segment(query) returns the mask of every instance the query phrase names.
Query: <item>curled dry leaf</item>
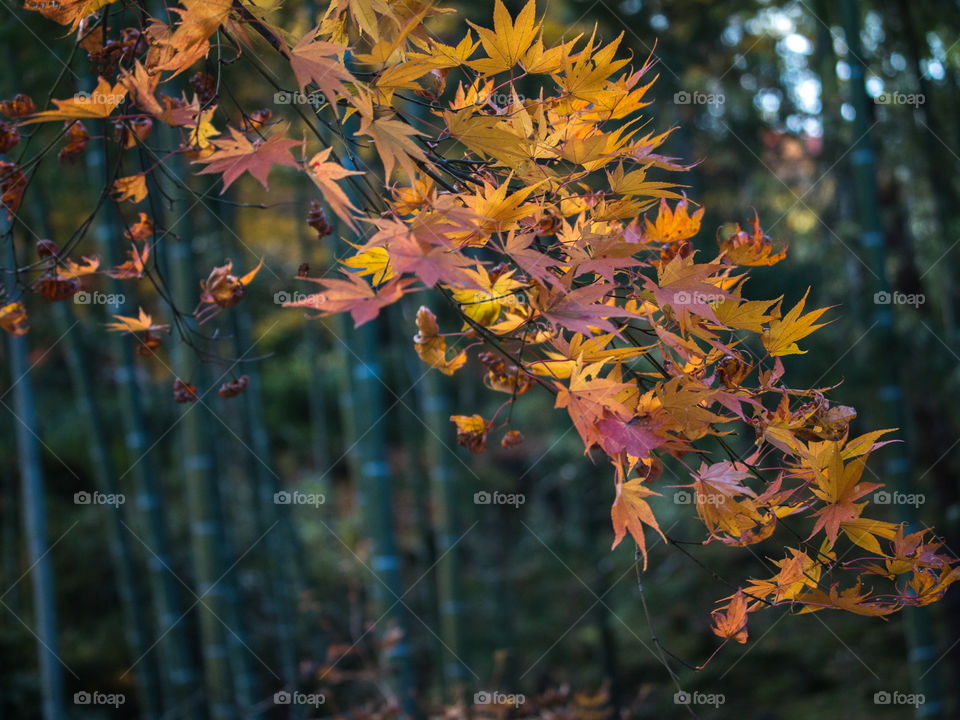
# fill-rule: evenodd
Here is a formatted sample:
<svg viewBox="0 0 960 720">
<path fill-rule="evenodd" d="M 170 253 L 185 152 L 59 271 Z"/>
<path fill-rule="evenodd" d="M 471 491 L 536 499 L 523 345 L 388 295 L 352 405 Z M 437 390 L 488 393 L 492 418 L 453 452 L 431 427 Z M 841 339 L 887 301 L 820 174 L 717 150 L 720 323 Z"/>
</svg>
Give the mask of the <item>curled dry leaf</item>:
<svg viewBox="0 0 960 720">
<path fill-rule="evenodd" d="M 448 375 L 452 375 L 463 366 L 467 359 L 466 352 L 462 351 L 450 360 L 447 356 L 447 347 L 445 339 L 439 333 L 439 329 L 436 317 L 427 307 L 421 306 L 417 313 L 416 320 L 418 332 L 413 339 L 416 352 L 422 361 Z"/>
<path fill-rule="evenodd" d="M 249 376 L 245 374 L 236 379 L 225 383 L 218 389 L 218 394 L 225 398 L 229 398 L 234 397 L 242 393 L 247 387 L 249 383 Z"/>
<path fill-rule="evenodd" d="M 228 259 L 224 265 L 216 267 L 212 270 L 206 281 L 201 282 L 201 303 L 215 305 L 225 308 L 233 307 L 242 300 L 245 294 L 245 288 L 252 281 L 263 265 L 263 258 L 253 270 L 241 277 L 232 274 L 232 262 Z"/>
<path fill-rule="evenodd" d="M 485 452 L 489 425 L 478 413 L 470 416 L 458 415 L 451 415 L 450 419 L 457 427 L 457 444 L 466 447 L 473 453 L 477 454 Z"/>
<path fill-rule="evenodd" d="M 17 301 L 0 307 L 0 328 L 14 336 L 21 336 L 26 334 L 29 330 L 28 316 L 22 302 Z"/>
<path fill-rule="evenodd" d="M 198 400 L 197 390 L 195 386 L 180 379 L 176 378 L 174 382 L 174 401 L 177 403 L 192 403 Z"/>
<path fill-rule="evenodd" d="M 509 430 L 501 440 L 501 446 L 504 448 L 510 448 L 515 447 L 523 443 L 524 437 L 520 431 L 516 430 Z"/>
</svg>

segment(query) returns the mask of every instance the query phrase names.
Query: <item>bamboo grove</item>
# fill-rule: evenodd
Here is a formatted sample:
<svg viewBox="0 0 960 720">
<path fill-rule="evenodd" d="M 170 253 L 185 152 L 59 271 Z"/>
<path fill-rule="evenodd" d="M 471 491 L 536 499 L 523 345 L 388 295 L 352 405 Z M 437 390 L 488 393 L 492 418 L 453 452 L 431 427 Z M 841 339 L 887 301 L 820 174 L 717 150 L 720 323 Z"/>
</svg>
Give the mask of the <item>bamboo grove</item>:
<svg viewBox="0 0 960 720">
<path fill-rule="evenodd" d="M 201 187 L 213 174 L 224 192 L 247 172 L 261 184 L 266 204 L 271 173 L 301 173 L 316 186 L 319 201 L 296 209 L 322 238 L 333 234 L 340 262 L 321 275 L 301 267 L 302 297 L 287 301 L 288 312 L 324 317 L 348 314 L 361 335 L 395 303 L 415 300 L 420 307 L 410 333 L 415 351 L 432 372 L 468 375 L 504 401 L 492 418 L 462 407 L 432 418 L 431 425 L 477 454 L 492 441 L 510 449 L 524 441 L 510 411 L 529 393 L 550 393 L 575 428 L 597 472 L 589 491 L 610 498 L 612 547 L 631 537 L 643 573 L 650 537 L 673 542 L 656 520 L 657 499 L 679 486 L 663 475 L 667 456 L 688 472 L 678 485 L 692 496 L 705 543 L 721 543 L 734 552 L 773 538 L 779 544 L 778 573 L 750 579 L 730 594 L 720 589 L 711 622 L 721 643 L 748 641 L 748 616 L 781 605 L 801 614 L 832 609 L 876 617 L 939 601 L 960 571 L 935 534 L 874 518 L 868 497 L 885 486 L 868 462 L 898 435 L 892 427 L 851 434 L 856 409 L 830 400 L 830 387 L 793 387 L 781 358 L 804 353 L 804 340 L 830 320 L 831 308 L 806 308 L 806 298 L 752 298 L 750 268 L 789 273 L 788 246 L 767 235 L 757 215 L 725 237 L 703 238 L 701 207 L 684 193 L 683 175 L 697 169 L 669 153 L 671 129 L 658 127 L 652 95 L 657 67 L 621 49 L 622 39 L 585 35 L 546 45 L 534 0 L 513 16 L 496 0 L 488 26 L 459 22 L 442 3 L 425 0 L 333 0 L 316 8 L 317 24 L 304 33 L 287 30 L 281 3 L 189 0 L 165 9 L 134 2 L 28 0 L 24 6 L 63 26 L 64 42 L 89 59 L 93 89 L 69 88 L 66 77 L 45 101 L 19 94 L 0 105 L 0 177 L 10 245 L 0 327 L 19 338 L 40 324 L 64 322 L 57 308 L 80 291 L 149 287 L 150 306 L 114 318 L 106 329 L 116 352 L 169 369 L 170 403 L 193 403 L 209 390 L 255 409 L 261 391 L 246 373 L 220 384 L 206 368 L 230 362 L 229 348 L 207 329 L 227 324 L 264 264 L 238 267 L 229 261 L 200 273 L 181 252 L 163 211 L 171 187 Z M 100 153 L 103 179 L 84 222 L 69 237 L 13 243 L 13 228 L 31 205 L 35 171 L 58 154 L 62 160 Z M 204 462 L 203 423 L 199 414 L 182 432 L 196 522 L 213 522 L 216 511 Z M 262 90 L 265 106 L 275 96 L 293 99 L 272 109 L 245 108 L 222 98 L 229 75 Z M 198 543 L 194 561 L 199 567 L 215 567 L 215 546 Z M 275 567 L 277 585 L 296 584 L 295 567 Z M 183 662 L 182 648 L 164 642 L 164 663 Z M 163 518 L 149 522 L 154 547 L 163 547 Z M 232 639 L 212 623 L 203 632 L 213 645 Z M 156 484 L 145 466 L 136 481 L 146 497 Z M 138 416 L 136 391 L 125 393 L 131 419 Z M 372 488 L 389 498 L 389 477 L 378 477 Z M 91 230 L 105 220 L 109 237 L 100 243 Z M 226 598 L 213 597 L 220 614 L 234 612 Z M 156 575 L 153 597 L 171 598 Z M 357 401 L 357 413 L 375 412 L 370 404 Z M 458 32 L 441 38 L 435 26 Z"/>
</svg>

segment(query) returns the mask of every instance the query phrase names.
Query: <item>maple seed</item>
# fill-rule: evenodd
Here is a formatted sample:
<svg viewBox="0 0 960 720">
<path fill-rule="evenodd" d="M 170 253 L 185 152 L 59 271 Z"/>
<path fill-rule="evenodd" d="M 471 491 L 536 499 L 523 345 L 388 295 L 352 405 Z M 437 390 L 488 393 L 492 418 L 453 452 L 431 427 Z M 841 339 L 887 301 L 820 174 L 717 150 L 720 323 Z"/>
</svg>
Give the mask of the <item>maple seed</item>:
<svg viewBox="0 0 960 720">
<path fill-rule="evenodd" d="M 308 213 L 306 219 L 308 225 L 316 231 L 320 239 L 333 233 L 334 228 L 328 221 L 324 211 L 318 201 L 312 200 L 309 205 Z"/>
<path fill-rule="evenodd" d="M 60 250 L 56 243 L 48 239 L 42 239 L 37 241 L 36 246 L 37 255 L 41 258 L 51 258 L 55 259 L 60 255 Z"/>
</svg>

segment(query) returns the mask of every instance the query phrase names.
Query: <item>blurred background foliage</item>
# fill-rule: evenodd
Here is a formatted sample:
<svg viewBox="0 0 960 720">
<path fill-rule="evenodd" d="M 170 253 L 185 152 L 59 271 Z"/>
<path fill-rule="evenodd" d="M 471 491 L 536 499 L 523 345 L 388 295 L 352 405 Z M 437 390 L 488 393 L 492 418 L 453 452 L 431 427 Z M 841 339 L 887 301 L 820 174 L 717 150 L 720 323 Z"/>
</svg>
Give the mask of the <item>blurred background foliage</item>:
<svg viewBox="0 0 960 720">
<path fill-rule="evenodd" d="M 426 713 L 490 687 L 565 706 L 565 688 L 588 694 L 609 690 L 597 717 L 620 710 L 638 719 L 682 716 L 653 638 L 694 666 L 706 661 L 716 647 L 708 611 L 738 580 L 771 575 L 765 544 L 735 553 L 712 545 L 674 548 L 653 541 L 641 598 L 631 549 L 610 550 L 611 472 L 583 457 L 579 438 L 545 393 L 530 392 L 511 411 L 525 443 L 474 457 L 455 444 L 449 413 L 492 415 L 503 399 L 482 388 L 479 364 L 451 378 L 429 376 L 412 349 L 416 303 L 394 309 L 376 322 L 369 340 L 382 382 L 371 385 L 386 415 L 371 418 L 357 359 L 359 333 L 337 320 L 313 321 L 276 303 L 305 288 L 293 279 L 301 262 L 325 270 L 348 246 L 318 239 L 304 219 L 316 192 L 277 172 L 266 197 L 248 177 L 226 199 L 270 206 L 264 209 L 219 203 L 214 182 L 196 189 L 200 198 L 173 230 L 189 242 L 198 278 L 228 255 L 243 273 L 264 253 L 268 260 L 243 304 L 218 321 L 222 356 L 243 356 L 255 390 L 228 401 L 212 393 L 201 408 L 171 405 L 169 364 L 141 358 L 128 365 L 104 338 L 105 307 L 73 305 L 64 323 L 79 322 L 78 353 L 83 355 L 134 535 L 143 523 L 130 486 L 135 466 L 149 466 L 162 492 L 175 592 L 188 612 L 176 630 L 186 638 L 189 662 L 199 664 L 203 640 L 191 549 L 191 522 L 182 500 L 198 480 L 183 458 L 182 417 L 193 411 L 223 523 L 226 582 L 247 650 L 233 642 L 231 670 L 251 665 L 254 711 L 235 699 L 235 716 L 282 716 L 269 697 L 284 685 L 326 693 L 317 715 L 379 716 L 385 712 L 390 643 L 410 645 L 413 686 Z M 695 166 L 681 180 L 706 213 L 698 245 L 711 257 L 714 240 L 757 212 L 766 233 L 790 243 L 786 262 L 753 273 L 746 293 L 793 303 L 811 286 L 810 305 L 834 305 L 834 322 L 806 341 L 809 352 L 786 362 L 797 386 L 834 386 L 835 400 L 859 409 L 852 433 L 874 428 L 893 365 L 903 385 L 904 447 L 911 458 L 922 524 L 939 527 L 951 547 L 960 550 L 957 277 L 960 216 L 956 182 L 960 148 L 960 4 L 954 1 L 553 0 L 540 4 L 551 40 L 594 31 L 608 40 L 622 33 L 638 65 L 652 52 L 657 62 L 651 128 L 675 128 L 665 152 Z M 130 701 L 114 715 L 144 717 L 133 679 L 139 673 L 164 673 L 154 651 L 136 666 L 125 636 L 117 565 L 109 561 L 108 508 L 75 505 L 74 493 L 99 487 L 98 469 L 60 329 L 36 322 L 31 357 L 44 471 L 67 696 L 85 689 L 126 692 Z M 887 621 L 828 613 L 790 617 L 769 613 L 756 617 L 746 646 L 727 647 L 700 673 L 675 664 L 683 688 L 725 695 L 723 707 L 697 709 L 703 717 L 763 718 L 910 717 L 914 708 L 874 705 L 874 693 L 912 688 L 902 616 Z M 0 621 L 0 713 L 9 719 L 40 717 L 36 665 L 12 416 L 7 413 L 1 438 L 3 615 Z M 851 85 L 862 60 L 866 77 L 887 268 L 896 291 L 924 295 L 923 305 L 894 307 L 895 342 L 881 342 L 852 169 L 852 145 L 859 140 Z M 45 97 L 65 63 L 91 79 L 85 56 L 69 58 L 61 27 L 9 5 L 3 9 L 0 94 Z M 406 593 L 395 615 L 404 637 L 368 632 L 373 622 L 369 506 L 377 501 L 361 478 L 374 458 L 387 462 L 393 491 L 392 518 Z M 85 175 L 49 164 L 41 170 L 25 214 L 45 238 L 66 238 L 84 217 L 92 197 Z M 944 682 L 942 717 L 958 716 L 960 605 L 955 591 L 944 603 L 921 610 L 935 642 L 924 661 Z M 684 476 L 668 465 L 653 509 L 672 536 L 698 542 L 692 507 L 671 501 Z M 321 507 L 290 506 L 274 543 L 259 540 L 271 521 L 261 516 L 264 491 L 295 489 L 327 498 Z M 232 83 L 221 94 L 221 107 L 273 107 L 258 82 Z M 132 419 L 119 387 L 134 383 L 147 441 L 142 454 L 124 446 Z M 465 17 L 489 25 L 490 3 L 451 2 L 462 14 L 437 19 L 435 31 L 448 38 Z M 841 10 L 851 3 L 860 21 L 862 53 L 854 59 L 848 49 Z M 473 494 L 484 490 L 525 495 L 519 507 L 477 505 Z M 294 677 L 272 669 L 281 665 L 283 617 L 292 624 Z M 289 27 L 307 28 L 317 8 L 288 0 Z M 462 633 L 454 657 L 442 625 L 456 609 Z M 201 689 L 166 718 L 205 713 Z M 147 287 L 129 285 L 131 307 L 156 305 Z M 128 536 L 139 577 L 153 554 Z M 224 367 L 208 367 L 201 393 L 215 389 Z M 591 718 L 586 697 L 560 713 Z M 99 709 L 71 706 L 70 717 L 95 717 Z M 383 447 L 370 449 L 367 431 L 376 425 Z M 14 381 L 5 362 L 1 402 Z M 437 513 L 451 513 L 442 538 Z M 872 466 L 883 481 L 883 451 Z M 889 100 L 914 95 L 913 105 Z"/>
</svg>

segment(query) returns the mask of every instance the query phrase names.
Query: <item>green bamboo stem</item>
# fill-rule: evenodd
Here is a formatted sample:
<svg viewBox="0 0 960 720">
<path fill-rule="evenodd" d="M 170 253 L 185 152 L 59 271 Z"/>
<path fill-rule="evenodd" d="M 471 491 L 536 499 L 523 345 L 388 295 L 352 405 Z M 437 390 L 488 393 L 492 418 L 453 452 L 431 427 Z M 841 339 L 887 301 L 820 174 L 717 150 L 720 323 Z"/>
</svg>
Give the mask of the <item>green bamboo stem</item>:
<svg viewBox="0 0 960 720">
<path fill-rule="evenodd" d="M 142 717 L 153 720 L 161 717 L 163 704 L 156 658 L 148 652 L 151 624 L 145 612 L 146 607 L 138 579 L 138 568 L 130 544 L 130 535 L 124 527 L 125 522 L 129 524 L 128 512 L 124 503 L 108 511 L 108 546 L 117 575 L 117 590 L 124 622 L 124 632 L 131 663 L 143 656 L 135 675 L 141 700 Z M 109 495 L 118 495 L 121 491 L 98 404 L 95 397 L 84 349 L 75 332 L 69 329 L 74 320 L 67 305 L 59 303 L 54 306 L 57 329 L 63 339 L 66 362 L 74 389 L 80 424 L 86 429 L 93 473 L 102 492 Z"/>
<path fill-rule="evenodd" d="M 143 515 L 143 536 L 137 538 L 145 547 L 148 572 L 148 583 L 158 636 L 155 650 L 159 655 L 163 695 L 167 704 L 188 717 L 199 717 L 194 701 L 197 679 L 188 648 L 187 629 L 183 624 L 183 606 L 173 571 L 164 494 L 157 481 L 154 462 L 145 457 L 154 447 L 148 443 L 141 388 L 138 382 L 134 347 L 129 338 L 112 333 L 108 342 L 117 364 L 117 380 L 124 433 L 124 442 L 131 465 L 120 477 L 121 481 L 128 473 L 132 479 L 134 505 Z M 124 233 L 115 208 L 108 203 L 104 211 L 106 219 L 97 224 L 94 231 L 100 248 L 103 265 L 110 268 L 118 263 L 116 245 Z M 99 165 L 105 179 L 109 182 L 109 148 L 106 139 L 111 136 L 110 126 L 103 122 L 100 127 L 104 137 L 102 156 L 94 152 L 88 153 L 93 167 Z M 126 302 L 125 287 L 116 278 L 108 281 L 109 292 L 124 299 L 114 312 L 126 315 L 136 314 L 136 307 Z"/>
<path fill-rule="evenodd" d="M 227 603 L 227 587 L 219 581 L 224 569 L 221 553 L 224 539 L 220 518 L 213 461 L 207 436 L 207 428 L 212 419 L 205 419 L 202 404 L 183 404 L 177 424 L 179 458 L 181 462 L 191 540 L 191 553 L 196 593 L 201 599 L 197 606 L 208 713 L 212 720 L 231 720 L 236 714 L 235 696 L 230 665 L 230 653 L 223 624 Z M 192 307 L 196 297 L 193 256 L 190 245 L 193 235 L 189 220 L 181 220 L 180 241 L 165 240 L 172 296 L 179 307 Z M 174 371 L 183 382 L 202 383 L 195 351 L 180 341 L 172 347 L 171 356 Z M 201 383 L 199 394 L 206 391 Z"/>
<path fill-rule="evenodd" d="M 460 553 L 457 545 L 462 529 L 457 506 L 458 482 L 457 473 L 448 461 L 449 451 L 440 438 L 449 431 L 451 410 L 447 389 L 442 387 L 439 372 L 428 370 L 417 386 L 428 430 L 425 434 L 424 451 L 428 468 L 432 520 L 436 541 L 437 560 L 435 581 L 440 621 L 440 636 L 446 648 L 443 653 L 442 676 L 454 702 L 461 700 L 467 677 L 461 660 L 465 653 L 462 628 L 463 616 L 463 604 L 461 594 Z"/>
<path fill-rule="evenodd" d="M 861 230 L 861 244 L 867 254 L 867 261 L 874 278 L 874 292 L 889 293 L 890 283 L 887 275 L 885 246 L 877 196 L 876 175 L 876 159 L 871 136 L 871 108 L 865 85 L 865 69 L 861 61 L 863 53 L 860 38 L 860 17 L 856 0 L 843 0 L 843 17 L 849 56 L 851 98 L 856 114 L 853 130 L 856 141 L 850 154 L 855 183 Z M 939 655 L 929 624 L 927 611 L 921 608 L 903 610 L 910 664 L 916 691 L 923 694 L 926 700 L 917 710 L 918 716 L 928 718 L 944 717 L 938 672 L 933 668 Z M 887 385 L 880 391 L 882 418 L 877 424 L 882 427 L 908 427 L 898 361 L 906 363 L 907 356 L 894 328 L 891 304 L 876 304 L 877 346 L 884 348 L 888 359 L 884 364 L 887 374 Z M 900 492 L 911 495 L 915 492 L 910 459 L 902 444 L 894 443 L 885 452 L 888 458 L 884 479 Z M 896 506 L 899 519 L 907 524 L 907 532 L 918 531 L 916 507 L 902 502 Z"/>
<path fill-rule="evenodd" d="M 14 425 L 21 485 L 21 508 L 27 544 L 34 612 L 34 632 L 38 642 L 39 681 L 42 698 L 42 713 L 44 720 L 61 720 L 65 719 L 63 675 L 59 651 L 52 559 L 49 554 L 46 512 L 46 500 L 33 387 L 30 369 L 27 336 L 10 336 L 6 337 L 12 382 Z M 5 212 L 0 223 L 0 236 L 9 240 L 8 256 L 11 268 L 18 267 L 13 244 L 13 234 Z"/>
</svg>

